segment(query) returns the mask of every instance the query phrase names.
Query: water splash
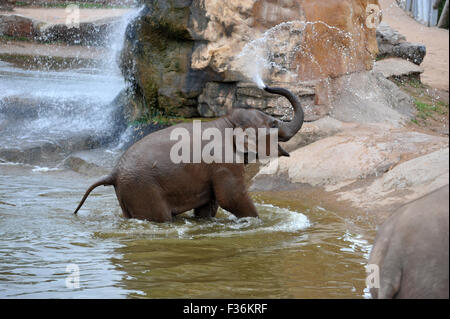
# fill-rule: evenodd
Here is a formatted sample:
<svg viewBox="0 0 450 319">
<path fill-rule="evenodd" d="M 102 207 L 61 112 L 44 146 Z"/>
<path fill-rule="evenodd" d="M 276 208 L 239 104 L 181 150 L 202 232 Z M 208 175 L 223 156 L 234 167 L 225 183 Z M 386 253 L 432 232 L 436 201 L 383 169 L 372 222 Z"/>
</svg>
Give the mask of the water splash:
<svg viewBox="0 0 450 319">
<path fill-rule="evenodd" d="M 237 56 L 235 60 L 236 69 L 241 71 L 245 77 L 253 82 L 260 88 L 265 88 L 264 79 L 271 74 L 284 75 L 289 82 L 293 82 L 297 81 L 298 75 L 298 65 L 293 70 L 292 62 L 296 55 L 304 56 L 317 66 L 322 73 L 322 66 L 315 59 L 309 48 L 305 46 L 304 37 L 305 30 L 309 25 L 312 29 L 312 35 L 319 35 L 315 28 L 319 25 L 334 31 L 336 35 L 347 39 L 351 43 L 355 43 L 352 34 L 330 25 L 322 21 L 304 21 L 294 20 L 287 22 L 283 22 L 269 29 L 263 33 L 261 37 L 248 42 Z M 345 56 L 350 56 L 351 49 L 343 47 L 338 49 L 342 50 Z M 336 43 L 328 43 L 329 45 L 336 46 Z"/>
<path fill-rule="evenodd" d="M 262 233 L 298 233 L 310 227 L 311 225 L 308 217 L 301 213 L 278 207 L 268 204 L 256 204 L 258 210 L 260 214 L 260 218 L 243 218 L 239 219 L 230 213 L 220 209 L 217 217 L 203 220 L 199 220 L 194 217 L 192 212 L 187 213 L 176 218 L 173 223 L 167 224 L 161 224 L 133 219 L 128 220 L 118 219 L 111 224 L 111 229 L 107 229 L 96 233 L 96 236 L 101 238 L 116 237 L 141 236 L 146 238 L 161 239 L 173 238 L 190 239 L 243 236 L 245 235 Z M 105 218 L 98 216 L 91 216 L 90 218 Z"/>
</svg>

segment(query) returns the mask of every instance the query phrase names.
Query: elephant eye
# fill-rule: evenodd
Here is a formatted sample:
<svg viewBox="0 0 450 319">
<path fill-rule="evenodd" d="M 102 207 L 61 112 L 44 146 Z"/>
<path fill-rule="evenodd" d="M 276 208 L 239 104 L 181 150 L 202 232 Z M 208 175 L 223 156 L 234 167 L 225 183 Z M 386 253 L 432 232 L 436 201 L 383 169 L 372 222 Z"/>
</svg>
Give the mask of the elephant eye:
<svg viewBox="0 0 450 319">
<path fill-rule="evenodd" d="M 278 126 L 278 125 L 277 121 L 273 121 L 271 124 L 271 128 L 277 128 Z"/>
</svg>

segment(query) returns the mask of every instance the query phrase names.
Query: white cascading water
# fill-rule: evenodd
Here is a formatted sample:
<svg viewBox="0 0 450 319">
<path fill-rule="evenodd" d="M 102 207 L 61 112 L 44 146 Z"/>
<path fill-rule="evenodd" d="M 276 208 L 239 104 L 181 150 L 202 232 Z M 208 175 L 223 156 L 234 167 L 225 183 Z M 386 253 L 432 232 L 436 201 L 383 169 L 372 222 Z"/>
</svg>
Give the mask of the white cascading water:
<svg viewBox="0 0 450 319">
<path fill-rule="evenodd" d="M 311 26 L 320 25 L 335 31 L 337 35 L 344 37 L 353 42 L 353 38 L 351 34 L 333 26 L 331 26 L 322 21 L 313 21 L 315 22 L 293 20 L 288 22 L 283 22 L 269 29 L 256 39 L 249 41 L 242 50 L 236 57 L 235 62 L 237 67 L 244 75 L 261 89 L 265 87 L 264 79 L 271 73 L 276 72 L 285 73 L 289 82 L 297 82 L 297 74 L 290 71 L 289 64 L 293 56 L 299 54 L 306 57 L 315 63 L 314 57 L 309 51 L 309 49 L 302 40 L 302 34 L 307 26 Z M 292 47 L 286 47 L 289 54 L 280 60 L 281 57 L 275 58 L 275 51 L 282 51 L 279 47 L 275 49 L 276 46 L 289 46 L 291 38 L 296 45 Z M 289 37 L 286 43 L 280 43 L 280 38 L 284 33 L 289 32 Z M 345 48 L 340 49 L 345 50 Z M 346 54 L 346 52 L 341 53 Z"/>
<path fill-rule="evenodd" d="M 120 22 L 116 24 L 112 33 L 109 37 L 109 42 L 106 48 L 106 54 L 96 66 L 58 71 L 49 71 L 19 68 L 4 62 L 0 62 L 0 148 L 6 148 L 23 147 L 31 143 L 47 141 L 54 142 L 76 136 L 97 136 L 108 133 L 114 124 L 112 118 L 116 106 L 110 104 L 126 85 L 118 65 L 118 56 L 123 46 L 127 25 L 136 17 L 142 9 L 132 9 L 122 16 Z"/>
</svg>

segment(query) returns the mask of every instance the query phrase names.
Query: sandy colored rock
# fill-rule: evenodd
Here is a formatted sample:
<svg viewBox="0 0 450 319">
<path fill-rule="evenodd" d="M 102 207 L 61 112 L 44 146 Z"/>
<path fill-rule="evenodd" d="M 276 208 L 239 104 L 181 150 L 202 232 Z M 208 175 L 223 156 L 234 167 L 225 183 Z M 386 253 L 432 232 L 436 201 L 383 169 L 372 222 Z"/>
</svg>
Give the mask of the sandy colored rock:
<svg viewBox="0 0 450 319">
<path fill-rule="evenodd" d="M 339 200 L 349 200 L 353 205 L 365 210 L 402 204 L 418 198 L 436 190 L 448 184 L 449 178 L 449 149 L 445 148 L 423 156 L 405 162 L 398 165 L 368 186 L 361 187 L 350 191 L 341 192 L 337 194 Z"/>
<path fill-rule="evenodd" d="M 193 23 L 193 27 L 188 29 L 195 39 L 206 40 L 207 44 L 199 47 L 194 51 L 192 61 L 193 68 L 202 69 L 209 66 L 220 73 L 228 71 L 240 71 L 232 70 L 234 57 L 239 54 L 245 44 L 250 40 L 258 38 L 265 32 L 277 26 L 280 31 L 276 35 L 275 43 L 268 43 L 275 55 L 279 52 L 285 56 L 287 68 L 297 74 L 300 80 L 304 81 L 331 76 L 337 76 L 342 74 L 371 68 L 373 55 L 377 52 L 377 47 L 375 31 L 356 21 L 366 20 L 368 15 L 366 11 L 367 5 L 378 1 L 361 1 L 357 2 L 344 0 L 299 1 L 295 0 L 272 1 L 270 0 L 230 1 L 211 0 L 204 3 L 205 15 L 208 19 L 206 25 Z M 292 50 L 284 52 L 277 47 L 285 47 L 284 42 L 292 42 L 287 45 Z M 292 52 L 293 46 L 301 46 L 300 50 Z M 284 26 L 279 26 L 282 23 L 288 23 Z"/>
<path fill-rule="evenodd" d="M 355 207 L 363 209 L 368 208 L 373 209 L 383 207 L 389 204 L 405 202 L 442 186 L 443 181 L 448 179 L 448 139 L 405 130 L 386 125 L 374 124 L 370 125 L 353 125 L 332 136 L 325 138 L 294 151 L 289 158 L 279 158 L 278 167 L 274 172 L 274 167 L 266 164 L 254 178 L 250 190 L 257 191 L 290 190 L 300 189 L 304 185 L 321 188 L 327 192 L 334 193 L 337 200 L 347 200 Z M 395 198 L 391 196 L 394 191 L 411 192 L 411 196 L 400 196 Z"/>
<path fill-rule="evenodd" d="M 325 117 L 313 122 L 308 122 L 304 123 L 300 132 L 299 132 L 287 142 L 281 143 L 282 148 L 289 152 L 293 151 L 299 148 L 315 142 L 326 137 L 334 135 L 339 132 L 346 128 L 353 127 L 355 124 L 348 123 L 344 123 L 330 117 Z"/>
</svg>

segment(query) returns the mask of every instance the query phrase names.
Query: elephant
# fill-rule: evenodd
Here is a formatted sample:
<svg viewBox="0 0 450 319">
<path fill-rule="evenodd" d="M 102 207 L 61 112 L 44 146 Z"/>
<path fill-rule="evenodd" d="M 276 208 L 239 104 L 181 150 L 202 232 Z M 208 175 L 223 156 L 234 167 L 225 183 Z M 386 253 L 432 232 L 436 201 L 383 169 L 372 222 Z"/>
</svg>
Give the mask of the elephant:
<svg viewBox="0 0 450 319">
<path fill-rule="evenodd" d="M 146 220 L 154 222 L 171 222 L 176 215 L 193 210 L 196 217 L 202 218 L 215 217 L 219 206 L 239 218 L 246 217 L 258 217 L 258 213 L 246 190 L 244 175 L 246 162 L 235 161 L 231 162 L 221 161 L 206 163 L 203 159 L 199 162 L 183 163 L 175 163 L 170 159 L 170 154 L 176 142 L 169 138 L 176 129 L 184 129 L 190 133 L 194 133 L 193 123 L 180 123 L 148 135 L 134 144 L 123 154 L 110 174 L 89 187 L 74 213 L 77 213 L 92 190 L 99 186 L 114 186 L 116 195 L 125 218 L 133 218 Z M 265 92 L 285 96 L 294 108 L 294 116 L 291 121 L 285 122 L 268 115 L 258 109 L 236 108 L 231 110 L 227 115 L 210 122 L 202 122 L 201 128 L 202 132 L 213 128 L 222 133 L 227 129 L 268 128 L 278 129 L 277 156 L 290 156 L 278 143 L 287 141 L 295 135 L 302 127 L 304 120 L 304 112 L 297 96 L 285 88 L 264 87 Z M 232 151 L 236 151 L 235 141 L 228 141 L 227 134 L 221 134 L 225 144 L 232 143 Z"/>
<path fill-rule="evenodd" d="M 377 265 L 378 271 L 378 287 L 371 287 L 370 291 L 373 298 L 378 299 L 449 299 L 449 187 L 448 185 L 403 206 L 387 219 L 379 229 L 369 259 L 369 266 Z"/>
</svg>

